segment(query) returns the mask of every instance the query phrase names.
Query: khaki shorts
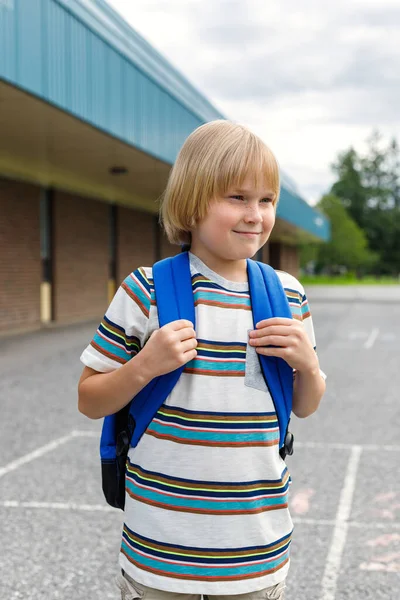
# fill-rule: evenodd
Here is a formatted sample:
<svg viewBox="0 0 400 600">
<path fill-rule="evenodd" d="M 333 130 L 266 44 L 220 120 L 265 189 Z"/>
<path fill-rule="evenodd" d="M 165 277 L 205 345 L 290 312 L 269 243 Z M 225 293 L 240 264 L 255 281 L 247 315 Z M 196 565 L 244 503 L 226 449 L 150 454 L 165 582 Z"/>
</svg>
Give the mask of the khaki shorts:
<svg viewBox="0 0 400 600">
<path fill-rule="evenodd" d="M 201 600 L 201 595 L 193 594 L 185 594 L 168 592 L 151 588 L 138 583 L 131 578 L 126 574 L 120 573 L 117 577 L 117 584 L 121 592 L 121 600 Z M 281 582 L 271 587 L 258 591 L 244 594 L 232 595 L 215 595 L 204 597 L 210 600 L 283 600 L 284 596 L 285 582 Z"/>
</svg>

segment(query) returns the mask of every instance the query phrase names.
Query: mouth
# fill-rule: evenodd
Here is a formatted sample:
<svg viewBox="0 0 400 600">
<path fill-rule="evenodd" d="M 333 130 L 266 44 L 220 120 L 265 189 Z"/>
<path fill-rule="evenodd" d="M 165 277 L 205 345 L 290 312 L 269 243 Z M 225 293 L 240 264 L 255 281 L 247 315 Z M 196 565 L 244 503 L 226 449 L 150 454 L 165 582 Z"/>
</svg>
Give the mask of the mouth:
<svg viewBox="0 0 400 600">
<path fill-rule="evenodd" d="M 262 232 L 253 232 L 237 231 L 233 230 L 233 232 L 239 235 L 250 238 L 254 238 L 260 235 L 261 235 Z"/>
</svg>

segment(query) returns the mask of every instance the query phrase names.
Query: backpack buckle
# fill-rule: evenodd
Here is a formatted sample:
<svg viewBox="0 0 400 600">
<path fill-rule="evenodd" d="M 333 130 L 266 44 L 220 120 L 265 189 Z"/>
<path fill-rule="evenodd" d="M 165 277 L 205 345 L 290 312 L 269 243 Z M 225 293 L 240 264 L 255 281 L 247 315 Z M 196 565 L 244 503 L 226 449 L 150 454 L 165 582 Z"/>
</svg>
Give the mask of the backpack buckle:
<svg viewBox="0 0 400 600">
<path fill-rule="evenodd" d="M 289 431 L 287 430 L 285 437 L 284 443 L 279 452 L 283 460 L 288 455 L 292 456 L 294 449 L 294 438 L 293 434 Z"/>
<path fill-rule="evenodd" d="M 126 431 L 123 431 L 118 434 L 116 441 L 116 455 L 119 457 L 125 454 L 126 455 L 129 449 L 129 444 L 130 446 L 128 434 Z"/>
</svg>

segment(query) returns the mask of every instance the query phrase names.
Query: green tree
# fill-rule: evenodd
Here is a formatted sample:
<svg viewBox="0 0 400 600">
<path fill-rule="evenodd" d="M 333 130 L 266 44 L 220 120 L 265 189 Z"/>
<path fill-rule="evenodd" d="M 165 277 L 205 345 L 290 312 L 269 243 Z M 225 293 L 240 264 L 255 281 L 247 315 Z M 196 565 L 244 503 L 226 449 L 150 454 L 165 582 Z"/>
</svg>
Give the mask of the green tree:
<svg viewBox="0 0 400 600">
<path fill-rule="evenodd" d="M 368 193 L 362 182 L 363 177 L 361 161 L 356 151 L 352 147 L 338 156 L 337 162 L 332 165 L 332 169 L 336 174 L 338 178 L 331 188 L 331 193 L 340 199 L 350 215 L 359 226 L 363 227 L 365 223 L 365 216 L 367 208 Z"/>
<path fill-rule="evenodd" d="M 392 139 L 388 148 L 388 156 L 387 158 L 389 166 L 388 181 L 388 185 L 391 191 L 392 196 L 393 204 L 396 209 L 400 210 L 400 151 L 399 146 L 396 139 Z"/>
<path fill-rule="evenodd" d="M 375 131 L 367 141 L 367 151 L 365 155 L 361 156 L 352 148 L 340 154 L 336 162 L 332 167 L 337 176 L 337 180 L 331 188 L 331 192 L 338 197 L 348 213 L 365 233 L 369 249 L 378 258 L 370 263 L 370 268 L 377 274 L 390 274 L 397 275 L 400 271 L 400 240 L 399 231 L 400 209 L 400 157 L 399 146 L 394 138 L 386 146 L 379 132 Z"/>
<path fill-rule="evenodd" d="M 368 244 L 365 234 L 349 215 L 341 200 L 332 194 L 328 194 L 321 199 L 317 206 L 329 219 L 331 224 L 331 241 L 311 248 L 308 244 L 302 251 L 302 260 L 306 263 L 309 258 L 314 259 L 317 273 L 323 271 L 333 274 L 339 273 L 343 267 L 350 271 L 361 273 L 374 262 L 375 257 L 368 249 Z"/>
<path fill-rule="evenodd" d="M 394 140 L 387 148 L 383 147 L 383 142 L 381 134 L 376 130 L 367 140 L 368 148 L 368 153 L 359 159 L 362 183 L 367 195 L 366 211 L 369 213 L 372 211 L 380 211 L 390 209 L 394 207 L 391 185 L 391 181 L 393 174 L 392 169 L 396 162 L 396 158 L 395 154 L 397 145 Z M 389 164 L 393 158 L 394 165 Z"/>
</svg>

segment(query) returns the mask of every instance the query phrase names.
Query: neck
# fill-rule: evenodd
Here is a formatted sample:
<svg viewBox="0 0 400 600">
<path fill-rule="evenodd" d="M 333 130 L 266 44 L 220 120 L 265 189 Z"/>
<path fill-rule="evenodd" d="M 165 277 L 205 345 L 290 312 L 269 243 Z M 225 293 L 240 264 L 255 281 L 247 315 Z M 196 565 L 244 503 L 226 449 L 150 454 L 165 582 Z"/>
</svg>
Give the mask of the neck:
<svg viewBox="0 0 400 600">
<path fill-rule="evenodd" d="M 246 259 L 232 260 L 223 259 L 215 256 L 204 250 L 199 251 L 194 247 L 192 245 L 191 252 L 197 257 L 210 269 L 225 279 L 229 280 L 229 281 L 242 283 L 248 281 L 247 272 L 247 266 Z"/>
</svg>

